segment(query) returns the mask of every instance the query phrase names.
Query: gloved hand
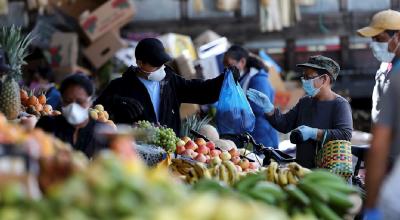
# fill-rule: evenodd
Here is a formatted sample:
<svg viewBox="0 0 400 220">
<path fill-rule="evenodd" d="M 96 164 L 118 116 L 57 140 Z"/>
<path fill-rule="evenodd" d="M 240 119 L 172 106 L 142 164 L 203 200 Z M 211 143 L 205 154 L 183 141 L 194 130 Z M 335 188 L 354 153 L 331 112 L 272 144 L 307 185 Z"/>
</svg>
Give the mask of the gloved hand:
<svg viewBox="0 0 400 220">
<path fill-rule="evenodd" d="M 247 92 L 247 96 L 249 99 L 251 101 L 259 107 L 262 108 L 263 112 L 268 113 L 272 112 L 274 110 L 274 106 L 271 102 L 267 95 L 254 89 L 249 88 Z"/>
<path fill-rule="evenodd" d="M 382 217 L 382 213 L 377 209 L 366 209 L 363 214 L 364 214 L 363 220 L 380 220 L 384 219 Z"/>
<path fill-rule="evenodd" d="M 235 66 L 230 66 L 226 68 L 225 69 L 224 73 L 225 72 L 228 70 L 232 72 L 233 76 L 234 79 L 236 83 L 238 83 L 240 78 L 240 73 L 239 69 Z"/>
<path fill-rule="evenodd" d="M 113 101 L 114 105 L 112 107 L 112 113 L 113 119 L 115 123 L 127 123 L 132 124 L 143 114 L 144 110 L 144 109 L 140 102 L 132 98 L 126 97 L 116 96 Z"/>
<path fill-rule="evenodd" d="M 313 128 L 303 125 L 297 128 L 296 129 L 300 131 L 303 137 L 303 141 L 306 141 L 310 139 L 314 140 L 318 139 L 317 138 L 318 129 L 317 128 Z"/>
</svg>

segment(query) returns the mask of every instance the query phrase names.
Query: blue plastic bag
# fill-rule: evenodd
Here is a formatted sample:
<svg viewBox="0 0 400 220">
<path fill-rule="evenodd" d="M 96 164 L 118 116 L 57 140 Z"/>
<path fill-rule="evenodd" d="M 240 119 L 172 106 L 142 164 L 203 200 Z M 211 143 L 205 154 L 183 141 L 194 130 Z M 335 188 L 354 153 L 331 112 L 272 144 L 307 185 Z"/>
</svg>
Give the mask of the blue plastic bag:
<svg viewBox="0 0 400 220">
<path fill-rule="evenodd" d="M 232 74 L 229 70 L 225 72 L 225 76 L 221 90 L 217 107 L 216 122 L 218 129 L 220 134 L 241 134 L 246 132 L 250 132 L 254 130 L 255 122 L 255 116 L 247 99 L 240 85 L 236 84 Z"/>
</svg>

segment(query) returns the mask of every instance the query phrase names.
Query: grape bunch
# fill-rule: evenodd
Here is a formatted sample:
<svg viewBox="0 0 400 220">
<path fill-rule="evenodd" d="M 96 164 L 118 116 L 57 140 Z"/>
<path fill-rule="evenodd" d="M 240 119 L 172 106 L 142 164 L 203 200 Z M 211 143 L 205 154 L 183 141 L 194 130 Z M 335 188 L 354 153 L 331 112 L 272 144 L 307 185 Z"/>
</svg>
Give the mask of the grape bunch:
<svg viewBox="0 0 400 220">
<path fill-rule="evenodd" d="M 177 138 L 175 133 L 172 128 L 162 127 L 157 127 L 147 121 L 138 121 L 137 123 L 137 127 L 141 129 L 145 129 L 149 133 L 153 133 L 152 137 L 148 139 L 150 140 L 148 144 L 153 144 L 159 146 L 163 148 L 168 152 L 174 152 L 176 148 L 176 144 Z"/>
<path fill-rule="evenodd" d="M 148 121 L 142 120 L 137 122 L 137 127 L 140 128 L 148 129 L 152 127 L 152 124 Z"/>
<path fill-rule="evenodd" d="M 176 135 L 174 131 L 170 128 L 161 128 L 160 127 L 159 132 L 156 133 L 156 137 L 154 143 L 155 145 L 162 146 L 166 151 L 170 152 L 174 152 L 176 147 Z"/>
</svg>

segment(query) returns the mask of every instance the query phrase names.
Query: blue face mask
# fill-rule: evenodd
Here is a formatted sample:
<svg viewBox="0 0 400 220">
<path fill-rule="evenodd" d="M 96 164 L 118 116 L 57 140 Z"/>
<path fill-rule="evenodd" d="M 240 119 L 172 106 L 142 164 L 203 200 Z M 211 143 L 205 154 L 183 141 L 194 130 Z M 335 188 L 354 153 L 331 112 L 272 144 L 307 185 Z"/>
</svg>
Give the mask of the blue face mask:
<svg viewBox="0 0 400 220">
<path fill-rule="evenodd" d="M 314 83 L 313 83 L 316 78 L 317 80 L 320 76 L 319 77 L 312 79 L 306 80 L 302 78 L 302 82 L 303 88 L 308 96 L 312 97 L 316 96 L 319 92 L 321 88 L 320 86 L 320 88 L 316 88 L 314 87 Z"/>
</svg>

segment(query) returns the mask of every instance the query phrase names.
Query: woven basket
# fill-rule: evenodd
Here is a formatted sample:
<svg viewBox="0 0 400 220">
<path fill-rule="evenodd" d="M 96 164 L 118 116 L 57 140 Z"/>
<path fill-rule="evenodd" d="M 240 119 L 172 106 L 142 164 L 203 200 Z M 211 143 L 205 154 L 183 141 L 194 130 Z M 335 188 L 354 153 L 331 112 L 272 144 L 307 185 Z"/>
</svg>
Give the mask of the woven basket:
<svg viewBox="0 0 400 220">
<path fill-rule="evenodd" d="M 318 168 L 322 168 L 327 169 L 332 173 L 339 175 L 347 179 L 351 177 L 353 173 L 351 145 L 350 141 L 338 140 L 333 140 L 335 141 L 330 141 L 323 145 L 323 147 L 317 152 L 316 159 L 316 164 Z"/>
</svg>

